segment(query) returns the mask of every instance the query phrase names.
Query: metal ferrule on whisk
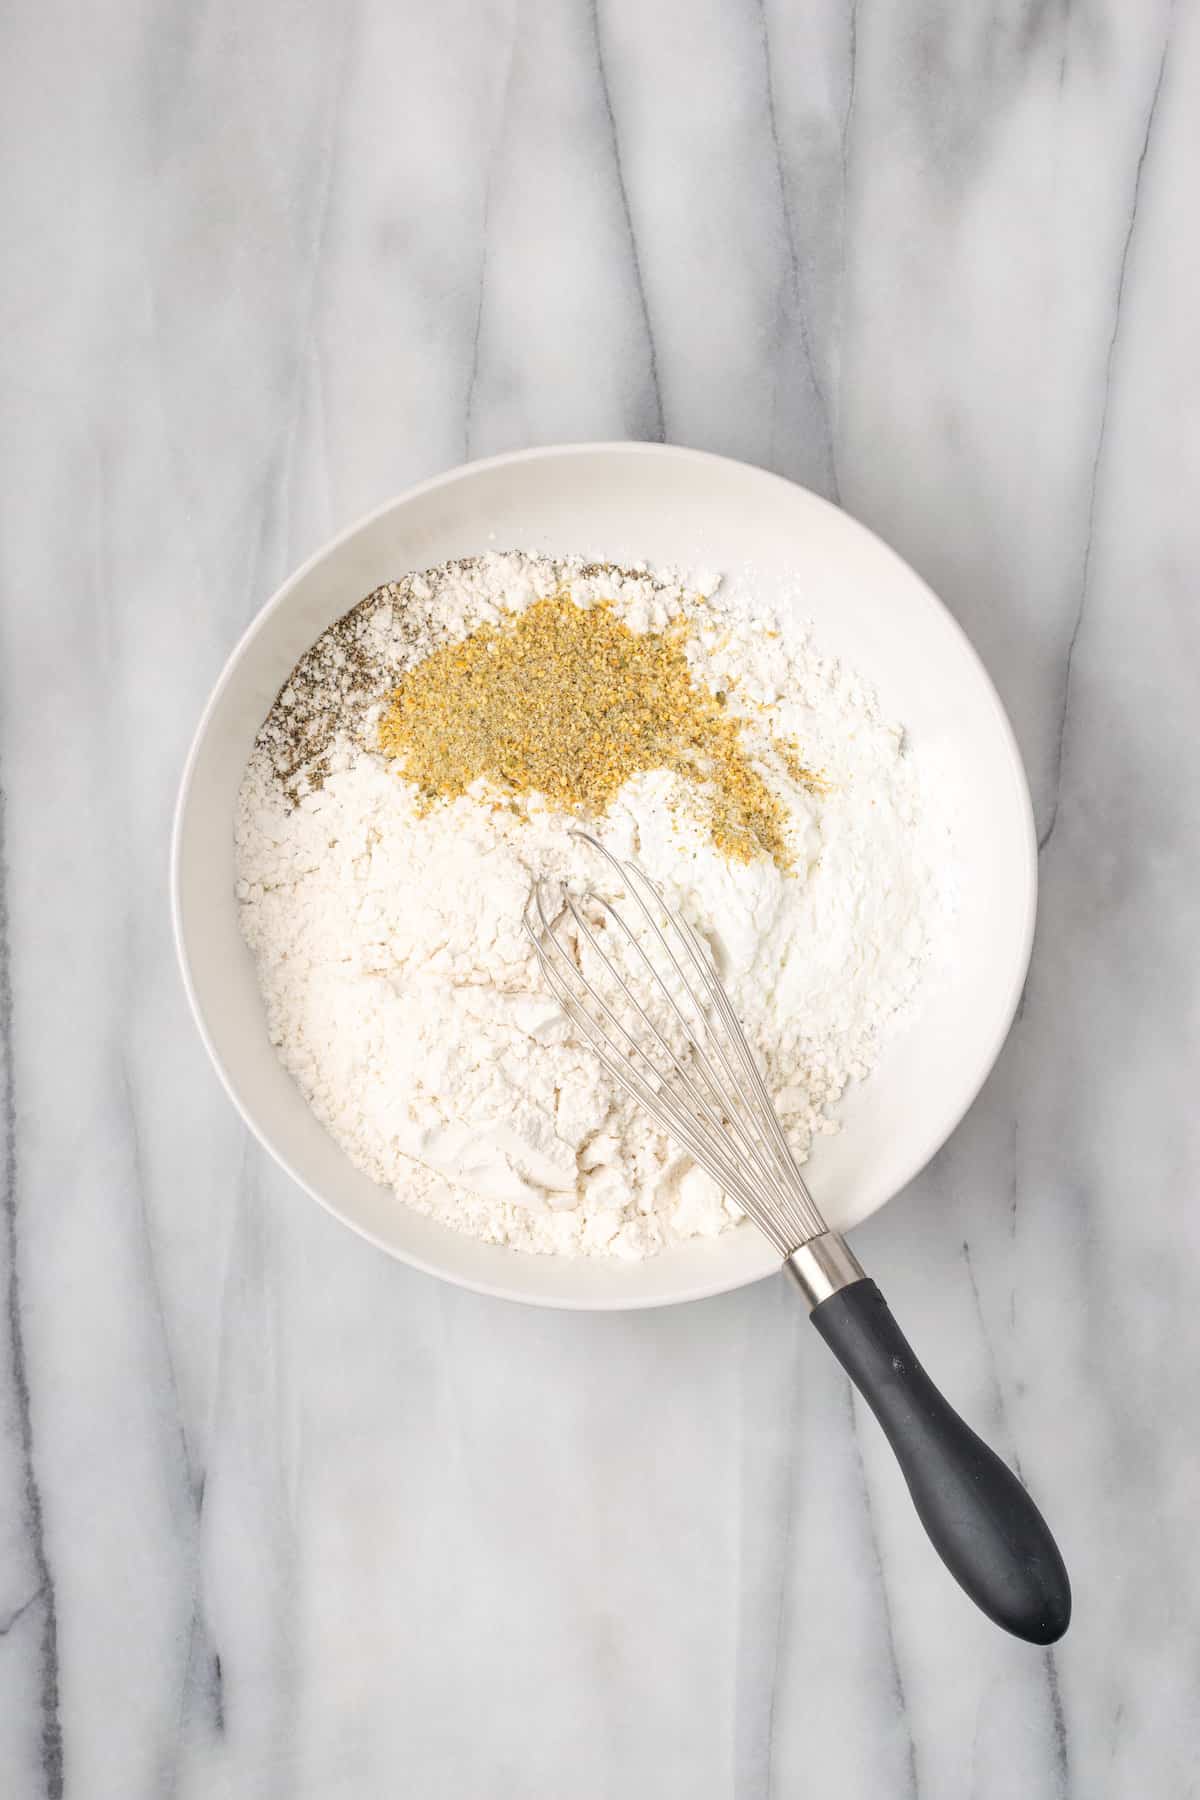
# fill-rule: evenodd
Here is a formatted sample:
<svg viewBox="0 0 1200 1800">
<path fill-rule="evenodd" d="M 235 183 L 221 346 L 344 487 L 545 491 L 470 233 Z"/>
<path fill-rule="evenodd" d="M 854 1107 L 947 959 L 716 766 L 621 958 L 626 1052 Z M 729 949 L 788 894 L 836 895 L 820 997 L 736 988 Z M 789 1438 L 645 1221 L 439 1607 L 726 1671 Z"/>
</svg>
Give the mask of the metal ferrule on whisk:
<svg viewBox="0 0 1200 1800">
<path fill-rule="evenodd" d="M 844 1239 L 837 1232 L 827 1231 L 801 1245 L 785 1259 L 784 1268 L 802 1292 L 810 1311 L 836 1293 L 865 1277 L 865 1272 Z"/>
</svg>

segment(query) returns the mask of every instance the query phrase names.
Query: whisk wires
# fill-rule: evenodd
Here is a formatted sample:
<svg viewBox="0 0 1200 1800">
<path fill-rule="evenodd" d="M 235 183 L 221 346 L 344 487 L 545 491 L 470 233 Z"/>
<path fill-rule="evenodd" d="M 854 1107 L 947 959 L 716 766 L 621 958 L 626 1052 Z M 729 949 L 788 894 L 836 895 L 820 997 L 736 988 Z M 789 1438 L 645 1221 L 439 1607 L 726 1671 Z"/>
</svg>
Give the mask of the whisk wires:
<svg viewBox="0 0 1200 1800">
<path fill-rule="evenodd" d="M 589 833 L 573 834 L 593 848 L 616 875 L 630 914 L 628 919 L 615 902 L 591 890 L 581 896 L 561 893 L 549 904 L 547 883 L 536 883 L 523 922 L 551 991 L 605 1068 L 749 1216 L 783 1257 L 827 1229 L 799 1170 L 756 1061 L 706 947 L 687 920 L 668 906 L 653 881 L 634 863 L 620 861 Z M 620 963 L 642 977 L 645 1000 L 633 988 Z"/>
</svg>

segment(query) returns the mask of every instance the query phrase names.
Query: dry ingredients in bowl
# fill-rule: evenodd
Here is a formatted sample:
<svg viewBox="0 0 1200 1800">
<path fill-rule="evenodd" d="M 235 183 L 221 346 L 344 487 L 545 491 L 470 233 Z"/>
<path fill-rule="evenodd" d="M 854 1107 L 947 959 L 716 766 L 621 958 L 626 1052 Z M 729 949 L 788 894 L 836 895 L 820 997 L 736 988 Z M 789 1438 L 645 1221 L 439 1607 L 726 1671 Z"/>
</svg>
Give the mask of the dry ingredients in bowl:
<svg viewBox="0 0 1200 1800">
<path fill-rule="evenodd" d="M 819 654 L 793 616 L 768 614 L 746 591 L 660 573 L 512 553 L 484 555 L 386 585 L 342 617 L 297 665 L 261 729 L 245 773 L 237 814 L 238 891 L 244 933 L 256 957 L 273 1042 L 316 1113 L 357 1165 L 413 1206 L 466 1233 L 528 1251 L 641 1258 L 679 1240 L 714 1236 L 737 1222 L 739 1212 L 603 1072 L 544 989 L 520 922 L 535 874 L 583 885 L 596 880 L 596 856 L 569 833 L 579 819 L 619 856 L 636 858 L 708 940 L 799 1156 L 837 1126 L 836 1106 L 848 1083 L 869 1074 L 889 1026 L 912 1001 L 945 911 L 946 832 L 935 783 L 854 674 Z"/>
</svg>

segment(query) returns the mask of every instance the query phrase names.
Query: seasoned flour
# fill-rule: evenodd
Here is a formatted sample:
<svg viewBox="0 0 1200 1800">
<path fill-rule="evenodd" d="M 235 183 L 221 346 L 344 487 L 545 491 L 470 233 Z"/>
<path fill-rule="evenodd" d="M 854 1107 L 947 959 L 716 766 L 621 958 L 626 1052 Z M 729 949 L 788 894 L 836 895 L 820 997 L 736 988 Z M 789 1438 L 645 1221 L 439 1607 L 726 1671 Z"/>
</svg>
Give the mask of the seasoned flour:
<svg viewBox="0 0 1200 1800">
<path fill-rule="evenodd" d="M 409 1204 L 459 1230 L 527 1251 L 644 1257 L 679 1239 L 715 1235 L 737 1221 L 737 1211 L 605 1075 L 546 993 L 520 924 L 533 877 L 548 875 L 582 885 L 597 881 L 596 854 L 569 837 L 570 820 L 538 803 L 507 811 L 476 791 L 421 815 L 413 789 L 376 750 L 380 706 L 398 677 L 435 647 L 564 588 L 583 606 L 606 597 L 633 630 L 658 629 L 683 614 L 694 673 L 746 719 L 745 739 L 787 804 L 790 869 L 727 861 L 711 842 L 700 796 L 666 770 L 636 776 L 592 829 L 618 856 L 634 857 L 707 938 L 798 1154 L 805 1157 L 815 1136 L 836 1130 L 836 1105 L 848 1082 L 868 1075 L 890 1022 L 911 1002 L 945 908 L 946 835 L 932 781 L 854 674 L 821 656 L 794 620 L 769 616 L 744 593 L 655 575 L 508 554 L 486 556 L 381 588 L 326 633 L 293 674 L 259 735 L 238 800 L 237 851 L 242 927 L 256 958 L 273 1042 L 316 1113 L 355 1163 Z M 790 780 L 772 746 L 791 737 L 827 782 L 821 793 Z"/>
</svg>

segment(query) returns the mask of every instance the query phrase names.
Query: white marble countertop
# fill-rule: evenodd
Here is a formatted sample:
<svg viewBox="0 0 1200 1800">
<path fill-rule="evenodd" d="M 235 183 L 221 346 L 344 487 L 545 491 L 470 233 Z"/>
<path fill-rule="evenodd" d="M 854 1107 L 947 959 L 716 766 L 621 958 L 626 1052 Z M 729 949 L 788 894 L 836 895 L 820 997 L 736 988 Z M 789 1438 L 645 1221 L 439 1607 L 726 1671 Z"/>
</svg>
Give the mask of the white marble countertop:
<svg viewBox="0 0 1200 1800">
<path fill-rule="evenodd" d="M 0 1792 L 5 1796 L 539 1797 L 1176 1800 L 1199 1792 L 1200 1176 L 1196 671 L 1200 654 L 1200 4 L 995 0 L 983 7 L 771 0 L 452 0 L 371 5 L 46 4 L 9 11 L 0 79 L 5 244 L 0 341 L 0 776 L 3 782 L 0 1331 Z M 308 1204 L 246 1139 L 203 1056 L 174 970 L 164 883 L 170 810 L 185 744 L 227 648 L 284 574 L 334 530 L 419 477 L 502 447 L 614 436 L 661 437 L 762 462 L 831 495 L 893 542 L 947 599 L 997 678 L 1026 754 L 1042 837 L 1039 935 L 1024 1007 L 994 1078 L 949 1147 L 859 1238 L 935 1373 L 1023 1471 L 1058 1530 L 1076 1582 L 1073 1630 L 1050 1654 L 1009 1641 L 978 1618 L 933 1561 L 884 1446 L 779 1282 L 657 1315 L 558 1316 L 473 1297 L 392 1264 Z"/>
</svg>

